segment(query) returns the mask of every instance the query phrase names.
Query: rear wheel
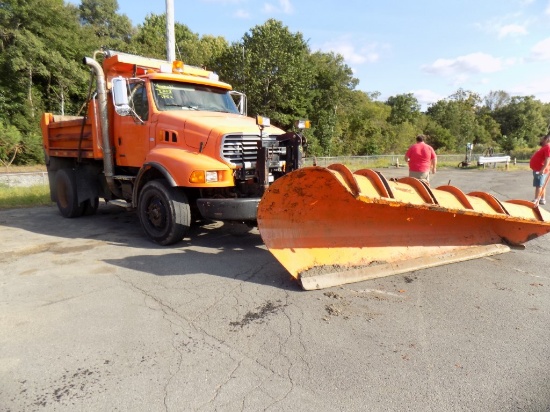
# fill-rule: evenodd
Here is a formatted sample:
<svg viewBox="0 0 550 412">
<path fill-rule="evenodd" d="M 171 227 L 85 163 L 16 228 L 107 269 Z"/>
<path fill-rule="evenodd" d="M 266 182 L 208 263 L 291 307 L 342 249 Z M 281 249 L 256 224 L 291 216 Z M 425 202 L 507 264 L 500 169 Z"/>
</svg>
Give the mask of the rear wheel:
<svg viewBox="0 0 550 412">
<path fill-rule="evenodd" d="M 188 232 L 191 222 L 191 216 L 189 203 L 187 197 L 184 192 L 171 187 L 165 179 L 160 180 L 152 180 L 145 184 L 139 196 L 138 205 L 138 213 L 141 224 L 148 237 L 157 243 L 164 245 L 169 245 L 179 242 Z"/>
<path fill-rule="evenodd" d="M 84 206 L 78 203 L 76 181 L 75 172 L 71 169 L 62 169 L 57 171 L 55 179 L 56 201 L 59 210 L 62 215 L 67 218 L 72 218 L 82 216 L 84 210 Z"/>
</svg>

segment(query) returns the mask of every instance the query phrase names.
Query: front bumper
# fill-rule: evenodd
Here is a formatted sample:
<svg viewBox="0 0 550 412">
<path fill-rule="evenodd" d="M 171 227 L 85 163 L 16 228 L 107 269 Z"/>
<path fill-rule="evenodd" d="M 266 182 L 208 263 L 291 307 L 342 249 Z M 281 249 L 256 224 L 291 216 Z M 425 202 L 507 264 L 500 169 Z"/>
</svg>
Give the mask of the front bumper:
<svg viewBox="0 0 550 412">
<path fill-rule="evenodd" d="M 213 220 L 230 221 L 255 221 L 257 217 L 257 211 L 260 198 L 247 198 L 225 199 L 211 199 L 199 198 L 196 203 L 201 215 L 205 218 Z"/>
</svg>

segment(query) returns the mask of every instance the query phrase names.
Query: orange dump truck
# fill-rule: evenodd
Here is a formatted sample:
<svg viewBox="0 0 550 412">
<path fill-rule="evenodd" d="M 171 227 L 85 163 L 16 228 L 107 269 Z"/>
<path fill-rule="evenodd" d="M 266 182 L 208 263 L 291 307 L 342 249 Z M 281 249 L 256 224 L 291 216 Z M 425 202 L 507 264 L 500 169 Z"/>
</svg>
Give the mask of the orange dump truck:
<svg viewBox="0 0 550 412">
<path fill-rule="evenodd" d="M 96 91 L 89 99 L 85 116 L 62 116 L 44 113 L 41 124 L 51 195 L 63 216 L 70 218 L 94 214 L 98 207 L 99 198 L 136 209 L 145 233 L 158 244 L 167 245 L 180 241 L 188 230 L 193 216 L 219 220 L 255 222 L 258 204 L 262 195 L 271 182 L 297 167 L 300 161 L 302 141 L 300 134 L 269 127 L 268 120 L 259 117 L 255 120 L 246 116 L 246 98 L 242 93 L 234 92 L 229 84 L 220 81 L 215 73 L 179 62 L 174 63 L 111 51 L 101 51 L 83 61 L 91 68 L 96 81 Z M 96 57 L 103 57 L 101 65 Z"/>
<path fill-rule="evenodd" d="M 62 215 L 69 218 L 96 213 L 99 198 L 136 209 L 143 229 L 152 240 L 163 245 L 175 243 L 185 236 L 194 214 L 208 219 L 256 222 L 265 245 L 286 269 L 307 289 L 317 289 L 505 252 L 550 231 L 550 213 L 525 200 L 501 201 L 484 192 L 465 193 L 450 185 L 433 188 L 421 181 L 410 177 L 388 180 L 377 171 L 365 169 L 352 172 L 342 165 L 299 168 L 304 141 L 301 134 L 268 127 L 267 119 L 245 117 L 246 96 L 232 91 L 230 85 L 219 81 L 214 74 L 203 69 L 130 55 L 106 51 L 101 66 L 94 57 L 85 59 L 97 79 L 96 92 L 90 97 L 86 116 L 73 117 L 44 114 L 41 123 L 52 200 L 56 201 Z"/>
</svg>

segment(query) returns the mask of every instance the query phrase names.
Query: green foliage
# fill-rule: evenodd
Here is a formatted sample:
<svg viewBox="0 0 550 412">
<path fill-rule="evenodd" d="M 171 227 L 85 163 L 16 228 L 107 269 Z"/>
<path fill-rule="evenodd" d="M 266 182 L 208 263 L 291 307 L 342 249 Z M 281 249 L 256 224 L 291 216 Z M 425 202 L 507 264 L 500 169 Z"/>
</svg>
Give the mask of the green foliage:
<svg viewBox="0 0 550 412">
<path fill-rule="evenodd" d="M 192 65 L 203 66 L 209 68 L 213 67 L 217 59 L 229 50 L 229 45 L 225 38 L 218 36 L 205 35 L 199 38 L 190 38 L 182 41 L 179 47 L 180 50 L 184 50 L 182 59 Z"/>
<path fill-rule="evenodd" d="M 381 102 L 373 101 L 368 93 L 360 91 L 354 91 L 344 103 L 341 113 L 342 134 L 340 150 L 339 154 L 363 155 L 382 154 L 392 150 L 392 144 L 386 140 L 386 130 L 388 126 L 387 120 L 391 111 L 390 107 Z"/>
<path fill-rule="evenodd" d="M 486 140 L 486 134 L 479 132 L 484 129 L 479 123 L 476 112 L 480 102 L 479 96 L 471 92 L 460 89 L 446 100 L 441 100 L 428 108 L 427 114 L 430 118 L 441 126 L 449 131 L 453 139 L 444 138 L 444 145 L 448 149 L 465 147 L 467 143 L 479 144 L 482 140 Z"/>
<path fill-rule="evenodd" d="M 390 124 L 385 133 L 385 139 L 387 143 L 386 149 L 384 152 L 388 154 L 402 154 L 406 152 L 409 146 L 415 142 L 415 136 L 419 134 L 417 127 L 407 121 L 397 124 Z"/>
<path fill-rule="evenodd" d="M 484 99 L 485 107 L 491 112 L 499 109 L 505 106 L 510 102 L 511 96 L 506 92 L 501 90 L 499 91 L 493 91 L 489 92 L 487 96 L 486 95 Z"/>
<path fill-rule="evenodd" d="M 502 134 L 508 136 L 508 140 L 501 139 L 505 144 L 508 143 L 507 149 L 512 141 L 523 141 L 531 147 L 535 147 L 539 144 L 540 137 L 547 133 L 548 120 L 545 116 L 547 110 L 542 103 L 531 96 L 523 97 L 516 96 L 511 98 L 508 104 L 499 108 L 493 112 L 493 117 L 501 126 L 501 130 Z"/>
<path fill-rule="evenodd" d="M 525 147 L 519 147 L 515 148 L 509 152 L 510 157 L 515 159 L 524 161 L 526 160 L 530 160 L 530 159 L 535 152 L 536 152 L 538 148 L 532 148 L 524 146 Z"/>
<path fill-rule="evenodd" d="M 256 26 L 244 35 L 241 42 L 233 43 L 217 60 L 215 67 L 222 78 L 230 83 L 237 89 L 243 90 L 248 96 L 248 107 L 250 115 L 260 114 L 270 117 L 273 123 L 285 129 L 290 129 L 296 119 L 305 117 L 311 110 L 311 86 L 313 82 L 313 73 L 309 64 L 309 49 L 301 33 L 291 33 L 288 28 L 279 21 L 270 19 L 262 25 Z"/>
<path fill-rule="evenodd" d="M 0 186 L 0 209 L 17 208 L 25 207 L 44 206 L 52 204 L 50 197 L 50 191 L 48 185 L 36 185 L 38 186 L 26 187 L 19 187 L 9 188 Z"/>
<path fill-rule="evenodd" d="M 428 142 L 440 153 L 464 153 L 466 143 L 474 143 L 476 148 L 492 147 L 496 150 L 519 154 L 535 150 L 541 135 L 550 132 L 550 103 L 543 103 L 530 96 L 510 96 L 506 91 L 493 91 L 483 98 L 473 92 L 460 89 L 447 98 L 434 103 L 423 114 L 417 100 L 412 93 L 397 94 L 382 102 L 379 93 L 356 90 L 358 82 L 340 54 L 312 51 L 300 32 L 292 32 L 278 20 L 270 19 L 244 33 L 240 41 L 230 44 L 223 37 L 193 33 L 184 23 L 175 22 L 176 55 L 187 64 L 203 66 L 215 71 L 236 89 L 247 93 L 249 113 L 269 116 L 274 124 L 288 130 L 298 118 L 310 118 L 313 127 L 306 132 L 309 143 L 308 154 L 319 156 L 402 154 L 414 140 L 415 135 L 422 133 L 429 135 Z M 149 14 L 138 27 L 133 27 L 127 16 L 119 13 L 117 0 L 82 0 L 78 6 L 59 0 L 6 0 L 0 3 L 0 91 L 0 160 L 17 164 L 42 163 L 43 159 L 39 120 L 43 111 L 76 115 L 85 102 L 90 76 L 89 67 L 82 65 L 82 59 L 102 47 L 162 59 L 166 57 L 166 15 Z"/>
<path fill-rule="evenodd" d="M 137 32 L 133 39 L 132 45 L 132 52 L 137 54 L 160 59 L 166 59 L 167 55 L 166 46 L 166 15 L 147 14 L 144 24 L 138 26 Z M 176 48 L 176 56 L 187 64 L 196 65 L 202 65 L 206 62 L 200 60 L 206 57 L 207 61 L 210 57 L 205 51 L 201 50 L 200 44 L 201 44 L 198 34 L 192 32 L 185 24 L 174 22 L 174 33 Z"/>
<path fill-rule="evenodd" d="M 359 81 L 353 77 L 352 70 L 344 62 L 343 56 L 332 53 L 316 52 L 310 55 L 310 65 L 313 70 L 313 82 L 311 88 L 311 107 L 309 118 L 314 126 L 312 132 L 312 140 L 318 142 L 319 149 L 317 155 L 327 155 L 334 152 L 338 145 L 337 141 L 340 136 L 341 126 L 338 113 L 342 105 L 351 98 L 351 93 Z"/>
<path fill-rule="evenodd" d="M 391 107 L 391 112 L 388 121 L 394 125 L 398 125 L 407 122 L 414 124 L 418 119 L 420 115 L 420 111 L 421 107 L 418 101 L 411 92 L 407 94 L 402 94 L 390 97 L 385 103 Z"/>
<path fill-rule="evenodd" d="M 21 134 L 18 129 L 14 126 L 10 125 L 5 125 L 0 121 L 0 161 L 3 166 L 7 167 L 11 165 L 15 159 L 18 153 L 22 150 L 23 146 L 22 138 Z"/>
<path fill-rule="evenodd" d="M 498 141 L 500 148 L 506 153 L 510 153 L 516 151 L 520 149 L 529 147 L 528 143 L 524 139 L 513 136 L 509 136 L 503 135 Z"/>
<path fill-rule="evenodd" d="M 0 69 L 4 75 L 0 78 L 0 119 L 17 128 L 21 134 L 23 145 L 14 163 L 41 162 L 41 150 L 37 148 L 37 136 L 39 136 L 39 120 L 42 112 L 48 110 L 61 111 L 74 110 L 82 100 L 84 81 L 87 73 L 80 63 L 83 53 L 77 46 L 83 44 L 76 9 L 65 5 L 62 0 L 36 0 L 32 2 L 9 0 L 4 2 L 0 16 L 2 31 L 2 46 L 3 52 L 0 56 Z"/>
<path fill-rule="evenodd" d="M 428 137 L 427 142 L 430 145 L 439 153 L 447 151 L 454 151 L 457 147 L 455 138 L 451 132 L 446 128 L 442 126 L 437 122 L 430 119 L 425 127 L 424 132 Z"/>
<path fill-rule="evenodd" d="M 134 29 L 129 18 L 125 15 L 121 15 L 117 13 L 119 7 L 117 0 L 81 0 L 79 11 L 80 21 L 82 25 L 92 30 L 98 43 L 96 48 L 103 47 L 119 50 L 126 50 L 128 44 L 131 40 L 134 33 Z"/>
</svg>

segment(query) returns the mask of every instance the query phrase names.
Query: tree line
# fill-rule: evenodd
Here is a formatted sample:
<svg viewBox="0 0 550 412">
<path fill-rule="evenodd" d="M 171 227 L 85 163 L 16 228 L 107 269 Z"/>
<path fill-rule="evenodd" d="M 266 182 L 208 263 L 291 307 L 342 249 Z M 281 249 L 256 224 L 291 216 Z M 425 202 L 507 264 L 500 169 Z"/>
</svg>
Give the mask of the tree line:
<svg viewBox="0 0 550 412">
<path fill-rule="evenodd" d="M 478 152 L 488 148 L 501 152 L 531 154 L 537 146 L 540 136 L 547 133 L 550 119 L 550 104 L 539 101 L 533 96 L 512 96 L 504 91 L 493 91 L 483 97 L 473 91 L 459 89 L 451 96 L 433 103 L 424 112 L 412 93 L 397 94 L 382 102 L 378 91 L 367 92 L 357 89 L 359 82 L 340 54 L 312 50 L 300 32 L 291 32 L 281 21 L 270 19 L 263 24 L 251 28 L 236 42 L 229 42 L 223 37 L 193 33 L 184 23 L 175 22 L 176 55 L 187 64 L 203 66 L 218 73 L 220 78 L 248 96 L 248 110 L 251 115 L 260 114 L 270 117 L 274 125 L 289 130 L 297 118 L 309 118 L 313 127 L 306 132 L 309 142 L 308 155 L 321 156 L 403 154 L 418 133 L 426 134 L 429 142 L 438 153 L 463 153 L 467 143 L 473 143 Z M 43 162 L 42 141 L 39 123 L 42 112 L 76 115 L 82 111 L 90 86 L 90 70 L 82 62 L 82 58 L 104 48 L 161 59 L 166 59 L 165 15 L 150 14 L 135 27 L 126 15 L 119 13 L 117 0 L 82 0 L 78 6 L 59 0 L 4 0 L 0 6 L 0 161 L 5 164 L 31 164 Z"/>
</svg>

